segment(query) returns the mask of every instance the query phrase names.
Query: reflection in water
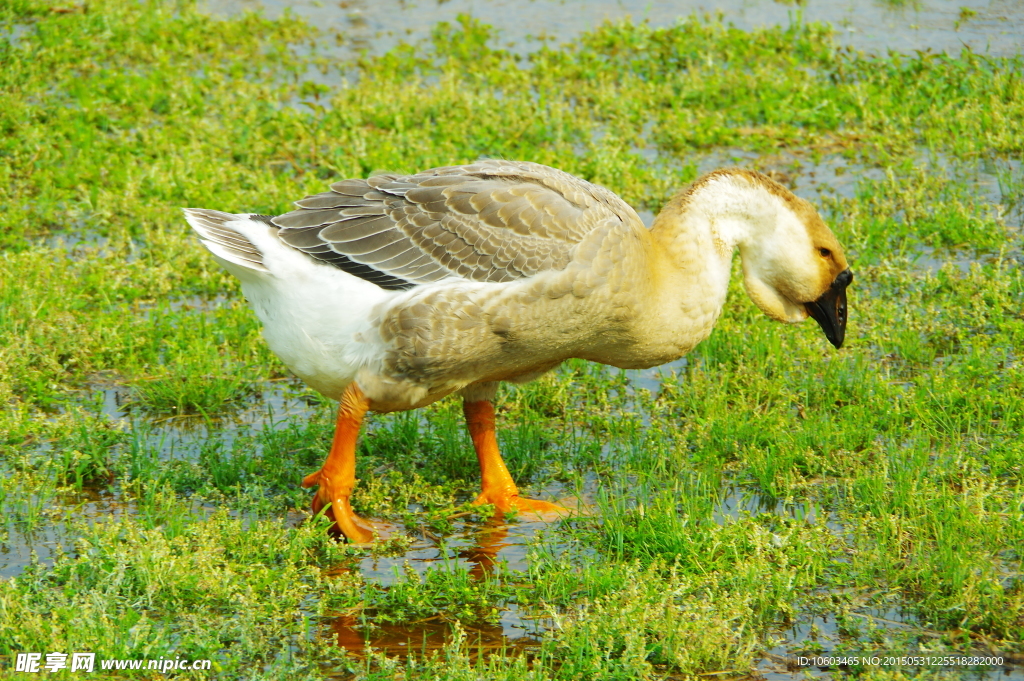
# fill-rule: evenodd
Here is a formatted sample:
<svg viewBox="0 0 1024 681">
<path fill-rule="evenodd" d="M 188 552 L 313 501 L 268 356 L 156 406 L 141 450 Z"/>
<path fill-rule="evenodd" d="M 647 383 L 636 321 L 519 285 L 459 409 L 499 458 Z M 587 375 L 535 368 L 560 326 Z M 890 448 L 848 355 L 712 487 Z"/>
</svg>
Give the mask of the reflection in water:
<svg viewBox="0 0 1024 681">
<path fill-rule="evenodd" d="M 433 651 L 439 651 L 452 642 L 456 635 L 452 624 L 438 616 L 423 621 L 404 624 L 385 624 L 377 627 L 367 636 L 356 616 L 346 615 L 335 619 L 331 627 L 337 638 L 337 644 L 358 657 L 365 657 L 368 648 L 388 656 L 426 655 Z M 540 641 L 528 635 L 515 638 L 507 636 L 502 624 L 474 623 L 460 625 L 465 635 L 466 650 L 471 660 L 494 653 L 505 655 L 528 651 L 537 647 Z"/>
<path fill-rule="evenodd" d="M 498 554 L 503 549 L 513 545 L 508 539 L 508 525 L 499 517 L 500 513 L 489 520 L 486 527 L 478 533 L 476 542 L 458 553 L 459 557 L 473 564 L 469 574 L 475 579 L 482 579 L 493 572 L 498 560 Z"/>
<path fill-rule="evenodd" d="M 538 647 L 541 623 L 528 623 L 515 604 L 508 604 L 497 622 L 453 622 L 438 614 L 418 621 L 399 624 L 386 623 L 376 624 L 351 614 L 337 616 L 330 625 L 339 646 L 359 657 L 364 657 L 369 649 L 389 656 L 417 654 L 425 654 L 443 649 L 461 635 L 465 636 L 466 650 L 472 660 L 482 655 L 522 652 Z M 438 569 L 443 564 L 469 567 L 469 576 L 476 581 L 491 578 L 500 562 L 508 561 L 505 553 L 520 554 L 522 535 L 532 536 L 543 523 L 522 523 L 515 525 L 516 534 L 509 534 L 512 527 L 497 515 L 471 535 L 472 541 L 457 551 L 458 562 L 447 560 L 447 552 L 443 547 L 434 545 L 438 552 L 433 559 L 421 558 L 417 560 L 433 564 L 426 569 Z M 422 548 L 412 553 L 423 554 Z M 520 561 L 524 558 L 514 554 Z"/>
</svg>

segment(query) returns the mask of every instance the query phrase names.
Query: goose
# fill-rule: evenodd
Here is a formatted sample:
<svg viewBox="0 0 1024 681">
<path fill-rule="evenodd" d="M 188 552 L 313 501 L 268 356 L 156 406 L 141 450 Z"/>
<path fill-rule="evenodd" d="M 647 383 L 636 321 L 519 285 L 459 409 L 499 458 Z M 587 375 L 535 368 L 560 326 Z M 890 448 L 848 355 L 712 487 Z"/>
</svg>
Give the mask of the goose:
<svg viewBox="0 0 1024 681">
<path fill-rule="evenodd" d="M 734 251 L 740 254 L 745 291 L 760 310 L 776 321 L 794 323 L 812 317 L 837 349 L 843 344 L 847 319 L 846 288 L 853 279 L 842 247 L 812 205 L 762 173 L 734 168 L 717 170 L 700 177 L 668 202 L 648 230 L 634 210 L 611 191 L 551 167 L 529 162 L 482 160 L 471 164 L 436 168 L 413 174 L 382 174 L 334 182 L 327 191 L 296 201 L 297 209 L 281 215 L 233 214 L 207 209 L 184 209 L 186 220 L 220 265 L 240 280 L 242 290 L 261 322 L 266 343 L 291 371 L 309 386 L 339 403 L 333 443 L 322 467 L 302 480 L 303 487 L 318 486 L 311 505 L 315 514 L 325 508 L 333 529 L 355 544 L 374 540 L 375 525 L 355 513 L 349 501 L 355 484 L 356 441 L 365 413 L 416 409 L 458 392 L 481 470 L 482 490 L 475 503 L 547 517 L 568 511 L 553 503 L 521 496 L 501 457 L 495 433 L 494 399 L 500 381 L 523 382 L 535 379 L 573 357 L 627 369 L 645 369 L 678 359 L 710 335 L 726 300 Z"/>
</svg>

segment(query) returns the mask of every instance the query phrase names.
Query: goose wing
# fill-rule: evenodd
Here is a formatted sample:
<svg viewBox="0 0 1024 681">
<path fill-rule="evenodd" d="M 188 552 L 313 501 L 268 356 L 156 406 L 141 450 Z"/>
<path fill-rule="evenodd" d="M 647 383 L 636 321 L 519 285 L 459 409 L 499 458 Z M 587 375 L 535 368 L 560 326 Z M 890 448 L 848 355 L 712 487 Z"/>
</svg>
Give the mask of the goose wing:
<svg viewBox="0 0 1024 681">
<path fill-rule="evenodd" d="M 329 191 L 296 201 L 298 209 L 272 219 L 283 242 L 314 257 L 389 289 L 401 289 L 452 277 L 481 282 L 505 282 L 528 277 L 544 271 L 564 269 L 573 259 L 575 246 L 596 229 L 620 228 L 626 224 L 643 226 L 634 210 L 613 193 L 556 169 L 534 163 L 488 160 L 469 165 L 437 168 L 407 176 L 385 174 L 363 179 L 349 179 L 332 184 Z"/>
</svg>

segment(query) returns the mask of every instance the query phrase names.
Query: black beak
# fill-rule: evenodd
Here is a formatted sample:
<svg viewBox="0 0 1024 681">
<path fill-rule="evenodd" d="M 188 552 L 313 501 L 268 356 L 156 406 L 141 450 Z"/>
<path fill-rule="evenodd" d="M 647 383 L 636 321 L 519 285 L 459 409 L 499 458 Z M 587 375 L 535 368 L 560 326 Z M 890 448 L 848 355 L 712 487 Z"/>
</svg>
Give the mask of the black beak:
<svg viewBox="0 0 1024 681">
<path fill-rule="evenodd" d="M 828 340 L 838 349 L 842 346 L 844 340 L 847 320 L 847 304 L 846 289 L 853 279 L 851 269 L 846 269 L 838 275 L 826 292 L 816 300 L 805 304 L 808 314 L 817 321 L 823 330 Z"/>
</svg>

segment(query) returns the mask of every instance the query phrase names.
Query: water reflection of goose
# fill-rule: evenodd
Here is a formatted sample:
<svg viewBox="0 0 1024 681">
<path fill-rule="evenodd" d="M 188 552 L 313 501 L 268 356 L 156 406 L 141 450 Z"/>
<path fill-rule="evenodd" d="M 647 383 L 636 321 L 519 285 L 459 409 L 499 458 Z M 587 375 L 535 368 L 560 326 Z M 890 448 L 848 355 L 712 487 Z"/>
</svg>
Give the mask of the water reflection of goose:
<svg viewBox="0 0 1024 681">
<path fill-rule="evenodd" d="M 488 160 L 469 165 L 434 169 L 413 175 L 390 174 L 335 182 L 329 191 L 297 201 L 298 210 L 275 217 L 186 209 L 187 220 L 222 265 L 241 280 L 243 291 L 263 323 L 266 342 L 293 372 L 318 391 L 340 402 L 334 442 L 322 469 L 304 478 L 303 486 L 319 485 L 312 507 L 317 511 L 327 505 L 338 529 L 354 542 L 372 541 L 373 526 L 353 512 L 349 500 L 355 481 L 355 442 L 365 412 L 414 409 L 459 391 L 482 472 L 480 503 L 492 503 L 501 511 L 566 513 L 559 505 L 521 497 L 498 452 L 493 404 L 498 381 L 531 381 L 569 358 L 581 358 L 624 368 L 647 368 L 680 358 L 710 334 L 725 301 L 734 250 L 741 254 L 747 293 L 772 319 L 793 323 L 813 316 L 836 347 L 842 344 L 846 321 L 846 288 L 852 278 L 841 246 L 811 205 L 764 175 L 732 168 L 705 175 L 669 201 L 648 231 L 632 208 L 610 191 L 560 171 L 534 163 Z"/>
</svg>

